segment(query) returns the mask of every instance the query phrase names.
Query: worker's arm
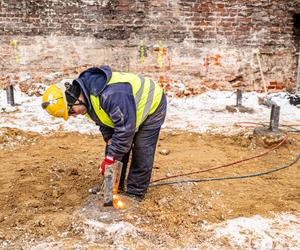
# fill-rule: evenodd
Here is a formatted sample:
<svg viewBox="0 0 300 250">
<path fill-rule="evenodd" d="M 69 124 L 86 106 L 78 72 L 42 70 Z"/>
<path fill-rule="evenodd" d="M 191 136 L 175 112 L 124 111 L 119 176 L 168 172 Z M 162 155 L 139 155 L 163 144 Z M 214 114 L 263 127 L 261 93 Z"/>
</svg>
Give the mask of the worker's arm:
<svg viewBox="0 0 300 250">
<path fill-rule="evenodd" d="M 108 143 L 109 140 L 111 139 L 114 132 L 114 129 L 107 126 L 101 124 L 100 126 L 99 124 L 99 129 L 105 142 Z"/>
<path fill-rule="evenodd" d="M 116 160 L 121 161 L 124 155 L 130 150 L 133 139 L 135 134 L 136 118 L 136 110 L 135 101 L 129 84 L 114 84 L 107 87 L 103 92 L 100 99 L 102 108 L 105 110 L 114 124 L 114 132 L 112 136 L 111 144 L 107 148 L 107 155 L 111 156 Z"/>
</svg>

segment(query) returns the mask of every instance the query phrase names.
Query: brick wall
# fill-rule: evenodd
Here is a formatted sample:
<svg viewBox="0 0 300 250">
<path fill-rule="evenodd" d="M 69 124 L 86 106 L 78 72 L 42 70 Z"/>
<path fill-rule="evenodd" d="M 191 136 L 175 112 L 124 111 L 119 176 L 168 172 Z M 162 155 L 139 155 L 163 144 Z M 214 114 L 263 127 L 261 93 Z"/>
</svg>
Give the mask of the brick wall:
<svg viewBox="0 0 300 250">
<path fill-rule="evenodd" d="M 2 81 L 14 80 L 16 82 L 26 79 L 34 82 L 55 80 L 66 77 L 75 77 L 77 73 L 88 66 L 106 64 L 111 65 L 113 69 L 143 73 L 161 81 L 181 81 L 192 84 L 208 84 L 215 83 L 224 89 L 240 86 L 250 90 L 259 90 L 263 87 L 257 55 L 258 51 L 267 84 L 276 81 L 288 87 L 294 84 L 297 62 L 295 53 L 298 48 L 295 36 L 293 15 L 300 12 L 300 1 L 260 0 L 232 0 L 228 1 L 194 0 L 72 0 L 65 1 L 52 0 L 0 0 L 0 63 L 3 73 Z"/>
</svg>

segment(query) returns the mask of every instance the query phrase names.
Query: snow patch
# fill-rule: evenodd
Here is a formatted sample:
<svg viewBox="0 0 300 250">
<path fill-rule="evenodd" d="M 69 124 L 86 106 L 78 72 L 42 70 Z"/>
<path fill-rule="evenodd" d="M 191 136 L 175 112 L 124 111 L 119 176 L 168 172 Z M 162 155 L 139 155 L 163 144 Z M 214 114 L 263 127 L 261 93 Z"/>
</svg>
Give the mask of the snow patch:
<svg viewBox="0 0 300 250">
<path fill-rule="evenodd" d="M 277 215 L 272 219 L 264 218 L 258 215 L 249 218 L 241 217 L 234 219 L 228 220 L 224 223 L 216 225 L 206 225 L 203 227 L 207 230 L 214 230 L 213 238 L 209 239 L 206 243 L 207 246 L 218 243 L 221 247 L 221 240 L 226 238 L 230 247 L 241 247 L 245 249 L 300 249 L 300 217 L 289 214 L 280 214 L 282 215 Z"/>
<path fill-rule="evenodd" d="M 114 222 L 109 224 L 94 220 L 88 220 L 84 222 L 84 228 L 85 234 L 87 239 L 96 238 L 99 236 L 99 232 L 104 232 L 104 235 L 115 235 L 116 238 L 130 234 L 132 235 L 136 230 L 136 228 L 131 224 L 127 222 L 119 221 L 121 222 Z"/>
<path fill-rule="evenodd" d="M 168 107 L 166 121 L 162 128 L 169 129 L 179 129 L 197 132 L 205 132 L 209 131 L 225 133 L 229 131 L 237 131 L 238 129 L 233 126 L 235 123 L 248 121 L 255 122 L 269 122 L 270 112 L 270 108 L 258 104 L 258 99 L 265 95 L 255 92 L 243 93 L 243 105 L 254 110 L 254 114 L 242 113 L 232 113 L 225 110 L 226 105 L 235 105 L 236 101 L 236 96 L 234 92 L 224 91 L 210 91 L 203 94 L 196 96 L 184 98 L 168 98 Z M 7 104 L 6 93 L 4 90 L 0 90 L 0 127 L 7 127 L 18 128 L 27 131 L 32 131 L 42 133 L 47 133 L 58 130 L 69 131 L 76 131 L 80 133 L 95 134 L 100 133 L 94 122 L 82 116 L 72 117 L 66 122 L 60 119 L 49 116 L 46 111 L 41 108 L 42 98 L 34 96 L 28 96 L 16 88 L 15 95 L 15 101 L 19 106 L 11 106 Z M 286 93 L 271 94 L 267 97 L 281 107 L 280 118 L 281 123 L 300 123 L 300 110 L 294 106 L 289 104 Z"/>
</svg>

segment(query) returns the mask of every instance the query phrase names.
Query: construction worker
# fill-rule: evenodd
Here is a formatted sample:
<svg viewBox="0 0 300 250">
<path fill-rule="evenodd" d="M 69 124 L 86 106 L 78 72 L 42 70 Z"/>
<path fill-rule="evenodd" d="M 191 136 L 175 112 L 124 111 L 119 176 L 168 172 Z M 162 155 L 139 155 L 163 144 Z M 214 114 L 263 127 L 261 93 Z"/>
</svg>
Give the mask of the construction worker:
<svg viewBox="0 0 300 250">
<path fill-rule="evenodd" d="M 125 180 L 127 164 L 129 159 L 130 151 L 132 155 L 130 168 L 128 173 L 127 184 L 125 195 L 130 196 L 139 200 L 143 199 L 148 187 L 150 181 L 153 165 L 155 151 L 158 138 L 161 127 L 165 119 L 167 104 L 166 98 L 161 87 L 150 79 L 142 76 L 129 73 L 117 72 L 112 72 L 111 68 L 107 66 L 89 68 L 81 73 L 77 79 L 70 83 L 51 85 L 45 92 L 43 96 L 43 108 L 51 115 L 68 120 L 69 116 L 88 115 L 99 127 L 106 144 L 105 155 L 100 168 L 102 174 L 104 174 L 105 166 L 112 165 L 116 160 L 122 162 L 123 166 L 120 183 L 119 191 L 125 191 Z"/>
</svg>

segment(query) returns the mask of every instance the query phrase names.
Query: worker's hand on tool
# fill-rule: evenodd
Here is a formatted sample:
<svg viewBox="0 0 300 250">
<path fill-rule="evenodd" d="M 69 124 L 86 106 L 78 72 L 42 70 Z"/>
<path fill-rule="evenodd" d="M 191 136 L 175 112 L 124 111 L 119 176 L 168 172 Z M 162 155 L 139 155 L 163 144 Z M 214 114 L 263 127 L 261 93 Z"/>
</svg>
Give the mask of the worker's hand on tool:
<svg viewBox="0 0 300 250">
<path fill-rule="evenodd" d="M 102 162 L 101 165 L 100 172 L 101 170 L 102 175 L 104 175 L 105 171 L 105 167 L 108 165 L 113 165 L 114 163 L 114 158 L 111 156 L 105 156 L 105 157 Z"/>
</svg>

